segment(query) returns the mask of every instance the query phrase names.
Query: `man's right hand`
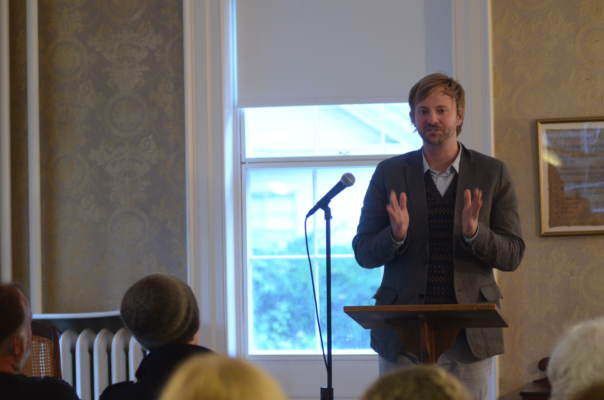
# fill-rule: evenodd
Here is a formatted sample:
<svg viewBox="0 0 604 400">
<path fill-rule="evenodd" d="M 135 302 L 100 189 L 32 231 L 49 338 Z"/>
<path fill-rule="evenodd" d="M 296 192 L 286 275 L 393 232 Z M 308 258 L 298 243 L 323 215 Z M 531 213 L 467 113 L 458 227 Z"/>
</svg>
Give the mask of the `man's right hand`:
<svg viewBox="0 0 604 400">
<path fill-rule="evenodd" d="M 401 241 L 406 239 L 409 223 L 409 216 L 407 208 L 407 197 L 405 192 L 401 193 L 398 200 L 394 191 L 390 191 L 389 203 L 385 206 L 388 213 L 393 237 L 397 241 Z"/>
</svg>

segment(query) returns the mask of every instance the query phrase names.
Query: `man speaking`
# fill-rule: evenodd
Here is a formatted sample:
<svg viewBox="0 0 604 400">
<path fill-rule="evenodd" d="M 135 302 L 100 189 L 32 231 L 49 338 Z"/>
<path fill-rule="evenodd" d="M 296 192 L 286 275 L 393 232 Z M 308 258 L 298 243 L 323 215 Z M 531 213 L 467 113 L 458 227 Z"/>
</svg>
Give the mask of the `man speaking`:
<svg viewBox="0 0 604 400">
<path fill-rule="evenodd" d="M 464 118 L 465 97 L 462 85 L 444 74 L 432 74 L 423 78 L 412 87 L 409 94 L 410 117 L 423 141 L 422 149 L 385 160 L 378 164 L 367 190 L 353 246 L 357 263 L 366 268 L 384 267 L 382 282 L 375 295 L 376 305 L 397 304 L 465 304 L 487 302 L 498 303 L 502 296 L 494 279 L 493 269 L 512 272 L 520 264 L 525 248 L 521 233 L 516 197 L 508 171 L 501 161 L 466 148 L 458 140 Z M 490 357 L 503 352 L 502 328 L 473 328 L 461 331 L 450 349 L 439 358 L 438 364 L 457 376 L 473 393 L 476 399 L 486 399 L 491 365 Z M 415 355 L 406 351 L 396 332 L 389 329 L 374 329 L 371 333 L 371 346 L 380 355 L 380 373 L 419 362 Z"/>
</svg>

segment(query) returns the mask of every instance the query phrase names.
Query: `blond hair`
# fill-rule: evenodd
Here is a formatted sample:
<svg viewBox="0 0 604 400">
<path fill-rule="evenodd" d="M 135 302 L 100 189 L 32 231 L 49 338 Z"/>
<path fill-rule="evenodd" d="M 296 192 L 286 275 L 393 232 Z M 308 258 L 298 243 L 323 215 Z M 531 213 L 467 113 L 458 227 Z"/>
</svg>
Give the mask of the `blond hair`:
<svg viewBox="0 0 604 400">
<path fill-rule="evenodd" d="M 285 400 L 286 396 L 276 380 L 259 368 L 246 361 L 216 354 L 192 356 L 183 365 L 179 367 L 169 380 L 161 395 L 161 400 L 229 400 L 233 399 L 242 400 Z"/>
<path fill-rule="evenodd" d="M 418 365 L 408 368 L 402 368 L 381 377 L 372 384 L 363 395 L 362 400 L 408 400 L 419 399 L 442 400 L 468 400 L 470 397 L 468 392 L 461 382 L 441 368 L 434 365 Z"/>
<path fill-rule="evenodd" d="M 465 109 L 465 92 L 461 84 L 451 77 L 441 73 L 434 73 L 426 76 L 419 80 L 411 89 L 409 93 L 408 102 L 410 109 L 410 116 L 411 120 L 415 125 L 415 109 L 417 105 L 428 97 L 434 90 L 439 89 L 446 95 L 452 98 L 455 102 L 457 115 L 461 118 L 462 122 L 457 128 L 457 137 L 461 132 Z"/>
</svg>

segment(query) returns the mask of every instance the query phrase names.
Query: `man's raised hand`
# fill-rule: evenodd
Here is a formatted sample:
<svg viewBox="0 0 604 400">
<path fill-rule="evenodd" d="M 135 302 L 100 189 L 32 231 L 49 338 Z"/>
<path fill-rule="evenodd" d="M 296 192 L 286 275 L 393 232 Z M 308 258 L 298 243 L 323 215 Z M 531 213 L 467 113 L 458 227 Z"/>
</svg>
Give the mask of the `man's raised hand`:
<svg viewBox="0 0 604 400">
<path fill-rule="evenodd" d="M 398 241 L 402 241 L 406 238 L 409 224 L 409 214 L 407 208 L 407 197 L 405 192 L 401 193 L 398 199 L 394 191 L 390 191 L 389 202 L 386 207 L 389 217 L 393 238 Z"/>
<path fill-rule="evenodd" d="M 476 234 L 478 227 L 479 213 L 483 203 L 481 190 L 477 188 L 472 190 L 468 189 L 464 189 L 464 207 L 462 213 L 462 234 L 467 238 L 471 238 Z"/>
</svg>

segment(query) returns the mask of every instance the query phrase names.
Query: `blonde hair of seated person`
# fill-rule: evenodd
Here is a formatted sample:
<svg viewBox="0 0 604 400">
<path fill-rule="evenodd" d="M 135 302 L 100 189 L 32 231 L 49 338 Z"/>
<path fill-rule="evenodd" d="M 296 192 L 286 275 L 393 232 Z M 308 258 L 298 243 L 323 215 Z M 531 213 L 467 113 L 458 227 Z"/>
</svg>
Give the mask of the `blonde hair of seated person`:
<svg viewBox="0 0 604 400">
<path fill-rule="evenodd" d="M 168 381 L 161 395 L 161 400 L 229 400 L 233 399 L 242 400 L 286 400 L 285 394 L 275 379 L 261 369 L 246 361 L 216 354 L 194 356 L 190 358 L 178 368 Z"/>
<path fill-rule="evenodd" d="M 413 400 L 417 399 L 442 400 L 470 400 L 469 393 L 462 383 L 453 376 L 438 366 L 432 365 L 418 365 L 407 368 L 402 368 L 380 377 L 369 387 L 362 398 L 362 400 Z"/>
</svg>

